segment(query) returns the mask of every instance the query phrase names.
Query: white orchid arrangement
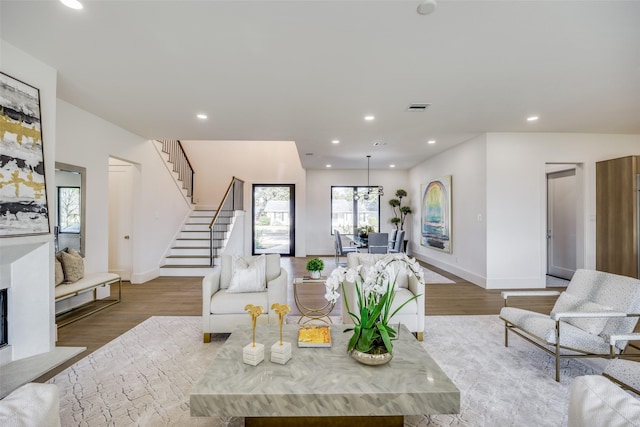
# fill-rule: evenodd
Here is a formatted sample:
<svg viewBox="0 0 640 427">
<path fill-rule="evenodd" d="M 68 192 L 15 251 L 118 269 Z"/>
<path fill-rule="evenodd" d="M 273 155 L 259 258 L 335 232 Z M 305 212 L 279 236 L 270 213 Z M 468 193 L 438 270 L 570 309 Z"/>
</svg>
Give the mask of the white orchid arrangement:
<svg viewBox="0 0 640 427">
<path fill-rule="evenodd" d="M 404 254 L 398 257 L 386 257 L 367 268 L 360 265 L 356 269 L 341 267 L 335 269 L 325 282 L 326 290 L 325 298 L 334 304 L 340 295 L 338 291 L 341 287 L 344 294 L 344 283 L 347 281 L 355 284 L 359 314 L 353 313 L 346 299 L 345 302 L 348 313 L 353 320 L 355 325 L 353 329 L 348 329 L 344 332 L 353 330 L 354 334 L 349 342 L 347 352 L 356 349 L 364 353 L 381 352 L 392 353 L 393 346 L 391 342 L 397 335 L 397 331 L 389 325 L 389 320 L 408 303 L 416 299 L 420 295 L 415 295 L 391 312 L 392 303 L 395 297 L 396 282 L 399 273 L 413 274 L 420 282 L 424 283 L 423 270 L 415 258 L 409 258 Z"/>
</svg>

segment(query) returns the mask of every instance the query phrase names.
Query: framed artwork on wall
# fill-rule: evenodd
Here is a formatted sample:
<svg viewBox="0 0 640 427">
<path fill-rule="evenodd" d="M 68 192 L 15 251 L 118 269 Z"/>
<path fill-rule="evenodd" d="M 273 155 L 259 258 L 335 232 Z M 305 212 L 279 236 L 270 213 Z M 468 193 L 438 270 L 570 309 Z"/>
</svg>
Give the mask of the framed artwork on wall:
<svg viewBox="0 0 640 427">
<path fill-rule="evenodd" d="M 421 189 L 421 245 L 433 249 L 450 253 L 452 252 L 451 215 L 452 185 L 452 176 L 448 175 L 433 180 L 423 185 Z"/>
<path fill-rule="evenodd" d="M 0 237 L 9 237 L 50 233 L 44 164 L 44 157 L 41 126 L 40 97 L 38 89 L 0 72 Z"/>
</svg>

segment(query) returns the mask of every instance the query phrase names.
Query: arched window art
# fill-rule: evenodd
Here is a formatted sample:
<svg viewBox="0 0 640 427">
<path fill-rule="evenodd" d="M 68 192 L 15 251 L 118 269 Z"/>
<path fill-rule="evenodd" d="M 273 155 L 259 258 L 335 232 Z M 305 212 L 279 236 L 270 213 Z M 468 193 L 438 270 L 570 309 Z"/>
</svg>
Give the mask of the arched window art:
<svg viewBox="0 0 640 427">
<path fill-rule="evenodd" d="M 451 175 L 435 179 L 423 185 L 422 190 L 421 245 L 438 250 L 451 253 Z"/>
</svg>

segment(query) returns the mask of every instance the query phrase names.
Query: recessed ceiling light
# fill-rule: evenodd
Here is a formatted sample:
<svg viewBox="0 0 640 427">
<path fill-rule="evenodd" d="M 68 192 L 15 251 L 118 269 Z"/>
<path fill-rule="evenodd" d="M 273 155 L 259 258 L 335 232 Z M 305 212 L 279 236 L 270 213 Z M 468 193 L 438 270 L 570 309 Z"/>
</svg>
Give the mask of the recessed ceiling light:
<svg viewBox="0 0 640 427">
<path fill-rule="evenodd" d="M 340 140 L 335 139 L 331 141 L 333 145 L 334 144 L 339 144 L 340 142 Z"/>
<path fill-rule="evenodd" d="M 364 120 L 367 121 L 372 121 L 376 118 L 372 115 L 368 115 L 364 117 Z"/>
<path fill-rule="evenodd" d="M 208 118 L 209 117 L 205 114 L 197 114 L 197 118 L 203 120 Z"/>
<path fill-rule="evenodd" d="M 396 165 L 394 164 L 390 164 L 389 167 L 391 168 L 395 168 Z"/>
<path fill-rule="evenodd" d="M 531 122 L 536 121 L 540 118 L 537 116 L 531 116 L 527 118 L 527 121 Z"/>
<path fill-rule="evenodd" d="M 83 5 L 77 0 L 60 0 L 64 5 L 70 8 L 78 10 L 83 9 Z"/>
<path fill-rule="evenodd" d="M 427 143 L 430 144 L 434 144 L 437 142 L 434 140 L 428 140 Z"/>
<path fill-rule="evenodd" d="M 326 167 L 326 168 L 330 168 L 333 166 L 331 164 L 327 164 Z"/>
</svg>

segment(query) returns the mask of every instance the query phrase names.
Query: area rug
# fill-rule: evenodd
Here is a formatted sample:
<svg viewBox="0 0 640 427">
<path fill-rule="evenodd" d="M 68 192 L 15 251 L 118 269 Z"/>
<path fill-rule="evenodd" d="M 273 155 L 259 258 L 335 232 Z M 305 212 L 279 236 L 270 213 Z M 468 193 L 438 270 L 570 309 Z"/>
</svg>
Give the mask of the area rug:
<svg viewBox="0 0 640 427">
<path fill-rule="evenodd" d="M 244 426 L 244 418 L 191 418 L 189 412 L 189 393 L 192 385 L 197 382 L 214 359 L 227 335 L 215 335 L 210 344 L 202 343 L 201 317 L 152 317 L 49 380 L 59 387 L 62 426 Z M 577 360 L 564 360 L 562 364 L 562 382 L 557 384 L 553 378 L 554 362 L 549 356 L 515 336 L 509 348 L 503 346 L 503 325 L 496 316 L 427 316 L 423 345 L 461 391 L 461 413 L 456 415 L 415 416 L 405 417 L 405 427 L 444 426 L 561 426 L 566 424 L 569 385 L 575 376 L 602 372 L 601 366 Z"/>
<path fill-rule="evenodd" d="M 423 272 L 424 276 L 425 284 L 446 284 L 455 283 L 455 282 L 431 270 L 427 268 L 423 267 Z"/>
</svg>

